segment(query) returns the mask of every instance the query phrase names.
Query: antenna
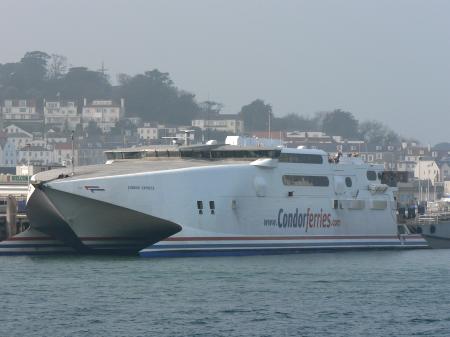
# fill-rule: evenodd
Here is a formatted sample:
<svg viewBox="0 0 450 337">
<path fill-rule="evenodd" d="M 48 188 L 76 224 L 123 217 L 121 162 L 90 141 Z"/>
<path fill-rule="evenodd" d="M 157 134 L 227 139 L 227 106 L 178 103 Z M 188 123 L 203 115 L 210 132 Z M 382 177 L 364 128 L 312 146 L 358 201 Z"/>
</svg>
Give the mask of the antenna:
<svg viewBox="0 0 450 337">
<path fill-rule="evenodd" d="M 106 76 L 106 71 L 107 71 L 109 70 L 105 68 L 104 61 L 102 61 L 101 64 L 101 69 L 100 67 L 99 72 L 101 72 L 103 76 Z"/>
</svg>

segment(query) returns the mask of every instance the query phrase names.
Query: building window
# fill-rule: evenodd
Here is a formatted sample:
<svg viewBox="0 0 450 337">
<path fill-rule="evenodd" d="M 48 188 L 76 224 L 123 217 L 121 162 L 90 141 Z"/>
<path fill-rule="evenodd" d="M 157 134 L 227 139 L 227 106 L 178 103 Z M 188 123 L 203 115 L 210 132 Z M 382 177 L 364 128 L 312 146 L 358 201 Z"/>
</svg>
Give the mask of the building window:
<svg viewBox="0 0 450 337">
<path fill-rule="evenodd" d="M 311 186 L 318 187 L 324 187 L 329 186 L 329 181 L 328 177 L 324 176 L 310 176 L 290 175 L 283 175 L 282 180 L 284 185 L 291 186 L 300 186 L 313 187 Z"/>
</svg>

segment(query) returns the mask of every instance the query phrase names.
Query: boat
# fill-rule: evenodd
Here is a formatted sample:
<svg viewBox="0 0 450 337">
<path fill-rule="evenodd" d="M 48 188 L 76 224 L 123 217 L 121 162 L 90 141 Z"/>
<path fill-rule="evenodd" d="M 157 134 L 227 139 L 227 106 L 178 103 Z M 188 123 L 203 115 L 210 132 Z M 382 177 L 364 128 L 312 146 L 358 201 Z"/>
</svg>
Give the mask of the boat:
<svg viewBox="0 0 450 337">
<path fill-rule="evenodd" d="M 450 200 L 448 195 L 435 202 L 427 202 L 427 211 L 423 214 L 419 215 L 410 221 L 409 227 L 414 228 L 414 232 L 422 235 L 430 247 L 436 249 L 450 249 Z"/>
<path fill-rule="evenodd" d="M 420 235 L 400 234 L 396 222 L 395 187 L 383 182 L 383 166 L 364 163 L 360 158 L 350 154 L 331 157 L 324 151 L 312 149 L 246 147 L 212 144 L 206 145 L 119 150 L 107 152 L 108 164 L 42 172 L 33 177 L 27 204 L 30 229 L 54 240 L 54 248 L 64 245 L 79 253 L 130 253 L 148 257 L 171 256 L 228 255 L 289 253 L 309 250 L 425 247 L 426 243 Z"/>
</svg>

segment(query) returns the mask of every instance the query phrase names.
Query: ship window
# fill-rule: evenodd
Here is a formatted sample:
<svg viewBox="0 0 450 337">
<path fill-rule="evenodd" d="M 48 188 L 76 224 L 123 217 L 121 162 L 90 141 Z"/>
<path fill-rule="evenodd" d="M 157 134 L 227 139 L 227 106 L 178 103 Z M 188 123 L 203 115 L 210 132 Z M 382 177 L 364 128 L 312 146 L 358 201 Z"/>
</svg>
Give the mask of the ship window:
<svg viewBox="0 0 450 337">
<path fill-rule="evenodd" d="M 201 201 L 197 201 L 197 206 L 199 214 L 203 214 L 203 202 Z"/>
<path fill-rule="evenodd" d="M 323 163 L 323 159 L 321 155 L 298 153 L 281 153 L 279 158 L 279 162 L 290 163 L 297 163 L 316 164 L 321 164 Z"/>
<path fill-rule="evenodd" d="M 209 201 L 209 205 L 211 213 L 211 214 L 215 214 L 215 202 L 213 201 Z"/>
<path fill-rule="evenodd" d="M 375 181 L 377 180 L 377 176 L 375 171 L 367 171 L 367 179 L 371 181 Z"/>
<path fill-rule="evenodd" d="M 346 177 L 345 180 L 345 182 L 346 186 L 350 188 L 351 186 L 352 188 L 352 179 L 350 177 Z"/>
<path fill-rule="evenodd" d="M 311 176 L 289 175 L 283 175 L 282 180 L 284 185 L 295 186 L 307 186 L 324 187 L 329 186 L 329 181 L 328 177 L 324 176 Z"/>
</svg>

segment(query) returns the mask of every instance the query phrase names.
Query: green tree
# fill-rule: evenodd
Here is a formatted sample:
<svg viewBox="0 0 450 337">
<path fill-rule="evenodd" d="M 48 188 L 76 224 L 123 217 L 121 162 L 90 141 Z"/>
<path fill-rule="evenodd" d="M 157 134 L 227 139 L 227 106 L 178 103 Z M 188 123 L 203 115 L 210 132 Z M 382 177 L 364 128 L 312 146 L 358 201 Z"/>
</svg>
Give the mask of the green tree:
<svg viewBox="0 0 450 337">
<path fill-rule="evenodd" d="M 182 91 L 175 87 L 168 74 L 155 69 L 132 77 L 122 74 L 119 76 L 120 86 L 116 93 L 117 97 L 123 97 L 125 100 L 127 115 L 141 117 L 143 121 L 159 121 L 164 123 L 185 124 L 190 124 L 192 119 L 197 116 L 200 110 L 193 94 Z"/>
<path fill-rule="evenodd" d="M 357 138 L 359 136 L 358 129 L 358 122 L 355 118 L 352 113 L 337 109 L 333 111 L 325 113 L 322 120 L 322 131 L 331 136 L 341 136 L 347 139 Z"/>
<path fill-rule="evenodd" d="M 242 107 L 239 113 L 244 122 L 244 127 L 246 131 L 263 131 L 268 130 L 269 124 L 269 120 L 272 121 L 273 117 L 272 108 L 270 104 L 266 104 L 263 100 L 257 99 L 249 104 Z"/>
<path fill-rule="evenodd" d="M 307 117 L 302 116 L 297 114 L 292 113 L 285 116 L 278 118 L 274 118 L 272 125 L 272 129 L 275 131 L 306 131 L 317 130 L 317 126 L 315 120 Z"/>
<path fill-rule="evenodd" d="M 378 121 L 366 121 L 359 123 L 359 130 L 360 138 L 364 139 L 367 143 L 371 144 L 390 145 L 397 144 L 400 142 L 400 138 L 398 134 L 397 134 L 388 127 L 382 123 Z"/>
<path fill-rule="evenodd" d="M 72 67 L 64 77 L 59 81 L 60 95 L 62 99 L 76 99 L 80 105 L 82 100 L 84 98 L 91 100 L 101 98 L 111 98 L 112 87 L 102 73 L 96 71 L 92 71 L 85 67 Z"/>
<path fill-rule="evenodd" d="M 88 138 L 95 138 L 101 136 L 103 133 L 101 129 L 101 128 L 98 127 L 97 123 L 93 121 L 89 121 L 89 122 L 85 129 L 84 130 L 85 136 Z"/>
</svg>

